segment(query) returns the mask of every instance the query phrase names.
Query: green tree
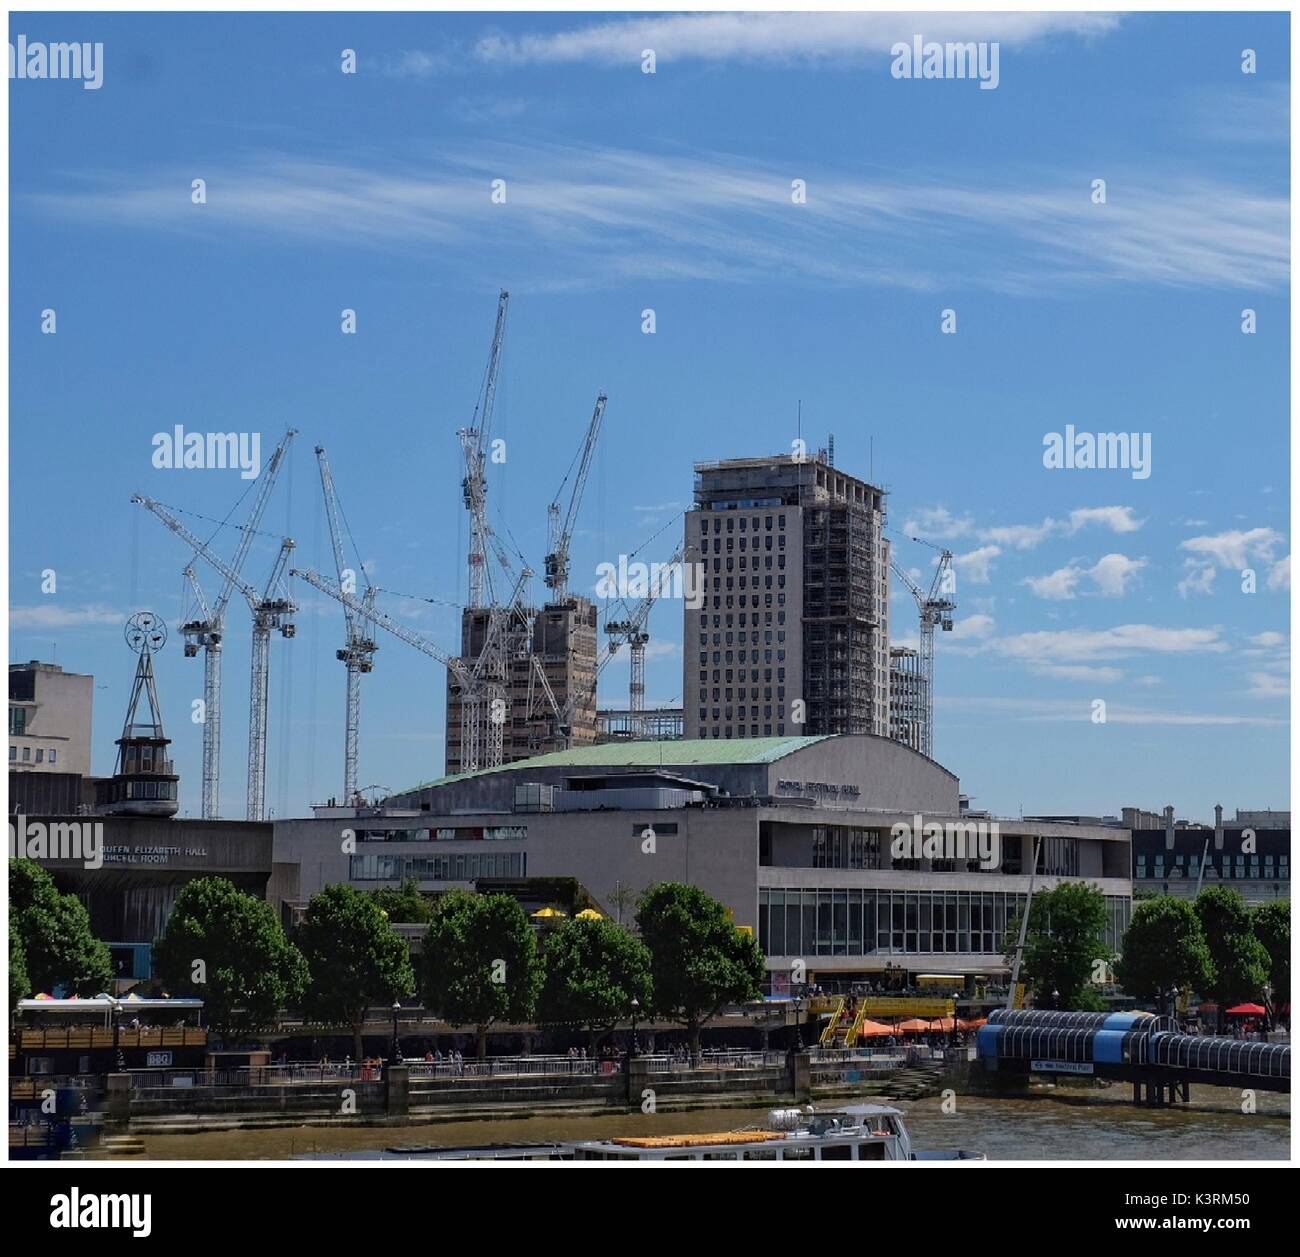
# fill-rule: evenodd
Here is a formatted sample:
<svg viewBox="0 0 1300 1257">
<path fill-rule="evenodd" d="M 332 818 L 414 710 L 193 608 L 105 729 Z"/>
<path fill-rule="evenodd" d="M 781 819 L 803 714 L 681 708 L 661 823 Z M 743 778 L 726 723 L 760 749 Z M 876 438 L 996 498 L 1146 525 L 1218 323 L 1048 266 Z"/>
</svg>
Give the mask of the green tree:
<svg viewBox="0 0 1300 1257">
<path fill-rule="evenodd" d="M 345 1024 L 352 1030 L 357 1061 L 364 1056 L 362 1033 L 367 1009 L 376 1004 L 387 1007 L 414 994 L 415 980 L 406 941 L 394 931 L 386 915 L 370 896 L 345 884 L 327 886 L 312 897 L 294 940 L 306 962 L 310 977 L 302 1000 L 305 1014 L 326 1024 Z"/>
<path fill-rule="evenodd" d="M 1290 1001 L 1290 903 L 1288 899 L 1269 902 L 1254 909 L 1252 916 L 1253 932 L 1269 954 L 1269 985 L 1271 989 L 1269 998 L 1270 1020 L 1276 1020 L 1279 1010 Z"/>
<path fill-rule="evenodd" d="M 1174 987 L 1189 990 L 1202 990 L 1210 972 L 1210 954 L 1199 919 L 1191 902 L 1172 896 L 1161 895 L 1141 901 L 1135 907 L 1123 946 L 1123 953 L 1115 968 L 1117 980 L 1130 995 L 1142 1000 L 1165 1001 Z"/>
<path fill-rule="evenodd" d="M 15 1010 L 19 1001 L 29 996 L 32 990 L 28 976 L 23 945 L 15 921 L 11 918 L 9 925 L 9 990 L 11 1011 Z"/>
<path fill-rule="evenodd" d="M 1098 960 L 1110 963 L 1113 957 L 1106 944 L 1108 913 L 1103 893 L 1093 884 L 1066 881 L 1049 890 L 1039 890 L 1033 897 L 1020 977 L 1034 988 L 1034 1006 L 1045 1009 L 1099 1011 L 1106 1007 L 1098 992 L 1090 985 Z M 1006 944 L 1008 959 L 1012 959 L 1019 932 L 1021 913 L 1008 926 Z"/>
<path fill-rule="evenodd" d="M 454 891 L 440 897 L 434 906 L 421 957 L 421 986 L 425 1007 L 452 1025 L 473 1025 L 476 1029 L 478 1059 L 485 1060 L 488 1029 L 498 1021 L 526 1022 L 533 1014 L 542 972 L 534 935 L 524 911 L 513 897 L 503 894 L 479 896 Z"/>
<path fill-rule="evenodd" d="M 89 915 L 76 895 L 60 893 L 48 871 L 30 859 L 11 859 L 9 870 L 10 921 L 16 925 L 32 990 L 50 992 L 61 986 L 69 995 L 92 996 L 109 990 L 114 979 L 109 948 L 92 933 Z"/>
<path fill-rule="evenodd" d="M 657 1015 L 683 1022 L 690 1037 L 692 1056 L 699 1057 L 701 1027 L 725 1005 L 758 998 L 765 973 L 765 962 L 753 937 L 737 930 L 724 905 L 694 885 L 666 882 L 650 887 L 641 898 L 636 917 L 641 937 L 651 954 L 652 1008 Z"/>
<path fill-rule="evenodd" d="M 1260 999 L 1269 971 L 1269 954 L 1252 930 L 1251 912 L 1238 890 L 1223 886 L 1211 886 L 1202 890 L 1195 900 L 1195 908 L 1210 950 L 1211 970 L 1204 992 L 1217 1003 L 1219 1025 L 1226 1007 L 1241 1001 Z"/>
<path fill-rule="evenodd" d="M 432 910 L 429 898 L 421 892 L 415 879 L 407 878 L 402 881 L 399 888 L 383 887 L 369 892 L 369 896 L 378 908 L 384 912 L 391 923 L 426 924 L 431 920 Z"/>
<path fill-rule="evenodd" d="M 171 994 L 202 999 L 208 1024 L 220 1035 L 244 1038 L 273 1023 L 279 1010 L 298 1005 L 309 976 L 303 956 L 287 937 L 270 904 L 240 890 L 223 877 L 207 877 L 190 882 L 178 894 L 162 936 L 154 945 L 154 969 Z"/>
<path fill-rule="evenodd" d="M 635 999 L 639 1010 L 649 1008 L 651 989 L 651 957 L 642 941 L 613 921 L 602 919 L 572 919 L 552 933 L 544 949 L 543 980 L 538 1005 L 540 1020 L 546 1023 L 579 1026 L 589 1034 L 589 1051 L 594 1057 L 601 1038 L 619 1022 L 631 1018 Z"/>
</svg>

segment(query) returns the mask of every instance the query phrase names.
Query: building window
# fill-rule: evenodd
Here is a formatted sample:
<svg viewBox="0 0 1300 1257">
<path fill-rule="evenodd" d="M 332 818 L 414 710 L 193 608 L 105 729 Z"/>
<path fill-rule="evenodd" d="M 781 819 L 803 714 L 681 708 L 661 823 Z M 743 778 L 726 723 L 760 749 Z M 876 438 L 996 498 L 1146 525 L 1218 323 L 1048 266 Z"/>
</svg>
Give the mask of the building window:
<svg viewBox="0 0 1300 1257">
<path fill-rule="evenodd" d="M 57 762 L 57 749 L 51 748 L 48 754 L 48 759 L 51 764 Z"/>
<path fill-rule="evenodd" d="M 12 705 L 9 709 L 9 730 L 11 735 L 24 735 L 26 731 L 26 717 L 27 713 L 25 708 Z"/>
</svg>

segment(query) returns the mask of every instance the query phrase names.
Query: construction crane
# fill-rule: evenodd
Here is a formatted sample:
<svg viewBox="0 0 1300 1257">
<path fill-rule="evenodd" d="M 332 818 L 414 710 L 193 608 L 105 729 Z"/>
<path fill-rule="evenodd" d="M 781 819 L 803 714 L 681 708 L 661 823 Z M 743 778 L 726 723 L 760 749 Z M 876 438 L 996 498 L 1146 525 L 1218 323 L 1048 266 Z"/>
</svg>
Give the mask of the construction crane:
<svg viewBox="0 0 1300 1257">
<path fill-rule="evenodd" d="M 554 603 L 563 603 L 568 591 L 570 545 L 579 507 L 588 477 L 607 401 L 606 395 L 602 392 L 597 396 L 580 455 L 567 511 L 561 519 L 560 497 L 568 478 L 568 472 L 555 500 L 548 507 L 548 551 L 545 557 L 544 580 Z"/>
<path fill-rule="evenodd" d="M 336 657 L 346 665 L 345 754 L 343 800 L 350 805 L 357 795 L 358 750 L 361 701 L 361 676 L 373 671 L 373 656 L 377 647 L 371 628 L 376 590 L 368 577 L 360 599 L 360 613 L 344 604 L 346 634 L 344 647 L 336 652 Z M 351 582 L 344 554 L 342 516 L 325 448 L 317 445 L 316 451 L 339 588 L 346 593 L 350 583 L 355 587 L 355 574 Z M 363 564 L 357 566 L 364 573 Z"/>
<path fill-rule="evenodd" d="M 145 507 L 223 576 L 227 587 L 243 594 L 252 614 L 252 636 L 246 805 L 246 818 L 251 821 L 265 820 L 265 776 L 269 689 L 270 637 L 275 630 L 288 640 L 296 634 L 292 616 L 298 607 L 280 591 L 295 542 L 285 537 L 262 592 L 244 581 L 237 568 L 212 551 L 163 505 L 146 496 L 137 494 L 131 500 Z M 191 562 L 184 573 L 194 593 L 202 618 L 181 626 L 186 639 L 185 653 L 192 657 L 213 633 L 210 626 L 216 621 Z M 205 718 L 211 719 L 213 708 L 205 697 Z M 204 790 L 206 803 L 208 780 L 205 763 Z M 220 633 L 215 648 L 220 649 Z M 216 689 L 219 704 L 220 685 Z M 207 748 L 205 720 L 205 754 Z"/>
<path fill-rule="evenodd" d="M 643 717 L 645 689 L 645 668 L 646 646 L 650 637 L 645 627 L 651 610 L 663 591 L 663 580 L 652 580 L 646 596 L 632 609 L 623 601 L 625 619 L 607 621 L 605 631 L 609 638 L 609 657 L 613 656 L 624 643 L 630 647 L 630 669 L 629 708 L 633 739 L 641 738 L 644 732 Z M 663 572 L 670 574 L 684 561 L 684 542 L 678 546 Z"/>
<path fill-rule="evenodd" d="M 445 666 L 462 691 L 462 771 L 475 771 L 482 767 L 499 767 L 503 759 L 503 728 L 506 711 L 504 676 L 491 673 L 491 663 L 505 653 L 490 639 L 471 669 L 462 660 L 447 653 L 420 634 L 403 626 L 384 613 L 359 601 L 313 570 L 295 571 L 291 573 L 345 606 L 355 615 L 367 619 Z M 489 619 L 488 637 L 493 640 L 505 628 L 506 616 Z M 511 602 L 516 602 L 525 583 L 533 574 L 525 568 L 518 578 Z"/>
<path fill-rule="evenodd" d="M 215 601 L 210 606 L 191 567 L 187 567 L 186 573 L 202 617 L 182 625 L 185 657 L 194 657 L 202 646 L 204 653 L 204 703 L 201 816 L 205 819 L 217 819 L 219 815 L 220 747 L 222 703 L 221 668 L 225 610 L 235 589 L 278 474 L 296 430 L 288 429 L 261 474 L 250 515 L 244 525 L 235 556 L 222 573 L 226 578 Z M 147 504 L 147 500 L 137 494 L 132 500 Z M 196 552 L 207 547 L 195 539 Z M 188 535 L 181 525 L 181 534 Z"/>
<path fill-rule="evenodd" d="M 929 758 L 932 754 L 934 630 L 937 624 L 944 632 L 953 630 L 953 612 L 955 608 L 952 552 L 920 538 L 911 538 L 940 552 L 940 558 L 928 593 L 923 591 L 891 556 L 891 567 L 912 594 L 918 606 L 920 630 L 919 653 L 919 672 L 922 689 L 923 722 L 916 748 Z"/>
<path fill-rule="evenodd" d="M 464 504 L 470 516 L 470 547 L 468 555 L 468 587 L 470 608 L 477 609 L 485 606 L 485 594 L 490 595 L 490 577 L 486 569 L 489 531 L 486 518 L 486 458 L 509 300 L 509 293 L 503 289 L 499 293 L 494 331 L 482 388 L 471 425 L 458 430 L 464 461 L 462 485 Z"/>
</svg>

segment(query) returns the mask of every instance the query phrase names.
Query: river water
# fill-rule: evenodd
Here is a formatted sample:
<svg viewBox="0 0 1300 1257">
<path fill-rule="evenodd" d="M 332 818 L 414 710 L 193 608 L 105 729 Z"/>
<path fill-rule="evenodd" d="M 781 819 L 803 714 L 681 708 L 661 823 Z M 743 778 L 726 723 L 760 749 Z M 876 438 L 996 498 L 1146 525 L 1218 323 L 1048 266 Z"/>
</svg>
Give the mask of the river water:
<svg viewBox="0 0 1300 1257">
<path fill-rule="evenodd" d="M 1289 1158 L 1289 1095 L 1257 1092 L 1257 1113 L 1243 1115 L 1239 1090 L 1193 1086 L 1191 1105 L 1164 1109 L 1142 1109 L 1129 1103 L 1130 1088 L 1118 1086 L 1100 1091 L 1046 1089 L 1018 1098 L 956 1097 L 956 1111 L 945 1115 L 938 1097 L 895 1103 L 904 1114 L 915 1149 L 958 1149 L 983 1153 L 991 1160 L 1284 1160 Z M 310 1126 L 183 1135 L 144 1135 L 147 1157 L 159 1160 L 209 1159 L 216 1160 L 364 1157 L 384 1156 L 386 1149 L 415 1145 L 445 1146 L 594 1139 L 618 1135 L 720 1132 L 762 1123 L 768 1106 L 755 1109 L 727 1108 L 679 1112 L 579 1115 L 543 1114 L 527 1119 L 448 1121 L 386 1128 Z M 819 1103 L 828 1108 L 843 1101 Z"/>
</svg>

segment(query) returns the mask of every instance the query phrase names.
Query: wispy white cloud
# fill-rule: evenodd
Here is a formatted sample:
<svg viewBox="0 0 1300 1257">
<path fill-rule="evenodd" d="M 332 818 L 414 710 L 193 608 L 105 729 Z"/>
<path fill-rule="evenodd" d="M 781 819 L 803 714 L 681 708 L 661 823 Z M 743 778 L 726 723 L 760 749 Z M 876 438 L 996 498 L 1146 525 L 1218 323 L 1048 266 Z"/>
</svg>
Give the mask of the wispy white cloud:
<svg viewBox="0 0 1300 1257">
<path fill-rule="evenodd" d="M 52 602 L 23 606 L 10 607 L 9 620 L 11 629 L 50 629 L 107 625 L 121 625 L 126 620 L 126 613 L 101 604 L 74 606 Z"/>
<path fill-rule="evenodd" d="M 957 517 L 944 506 L 918 508 L 904 523 L 903 530 L 908 536 L 919 536 L 929 540 L 951 540 L 966 535 L 972 527 L 972 521 L 969 515 Z"/>
<path fill-rule="evenodd" d="M 1006 658 L 1030 663 L 1089 662 L 1122 658 L 1145 654 L 1225 653 L 1230 647 L 1222 638 L 1220 628 L 1166 628 L 1143 624 L 1127 624 L 1103 629 L 1073 629 L 1033 631 L 994 639 L 984 648 Z"/>
<path fill-rule="evenodd" d="M 1101 595 L 1109 597 L 1119 597 L 1126 593 L 1131 582 L 1135 580 L 1137 575 L 1146 565 L 1147 559 L 1132 559 L 1120 553 L 1112 553 L 1104 556 L 1089 570 L 1089 575 L 1095 583 Z"/>
<path fill-rule="evenodd" d="M 1075 590 L 1085 570 L 1075 565 L 1067 565 L 1041 577 L 1026 578 L 1024 583 L 1028 585 L 1036 596 L 1049 600 L 1068 600 L 1074 597 Z"/>
<path fill-rule="evenodd" d="M 27 209 L 109 225 L 221 237 L 240 232 L 290 237 L 305 246 L 334 245 L 472 258 L 477 246 L 513 251 L 516 268 L 548 264 L 540 282 L 574 287 L 636 279 L 707 279 L 732 283 L 777 277 L 803 283 L 951 289 L 951 256 L 960 256 L 962 284 L 979 289 L 1040 293 L 1044 283 L 1066 286 L 1105 283 L 1271 289 L 1288 282 L 1289 219 L 1286 196 L 1142 171 L 1130 174 L 1123 203 L 1098 212 L 1069 175 L 1040 172 L 994 184 L 986 171 L 941 179 L 809 170 L 797 161 L 781 167 L 715 154 L 661 154 L 559 144 L 494 143 L 455 147 L 396 160 L 268 155 L 236 167 L 206 166 L 209 202 L 197 208 L 176 191 L 189 186 L 189 168 L 136 177 L 104 172 L 77 177 L 75 185 L 30 196 Z M 807 204 L 792 203 L 791 179 L 807 179 Z M 505 179 L 506 203 L 492 204 L 490 184 Z"/>
<path fill-rule="evenodd" d="M 1015 720 L 1070 723 L 1092 723 L 1091 703 L 1084 700 L 958 696 L 936 695 L 936 706 L 946 713 L 967 713 Z M 1278 727 L 1288 724 L 1285 718 L 1229 713 L 1184 712 L 1135 707 L 1108 699 L 1106 712 L 1107 724 L 1118 725 L 1183 726 L 1253 726 Z"/>
<path fill-rule="evenodd" d="M 1285 542 L 1282 534 L 1269 527 L 1258 527 L 1248 530 L 1232 530 L 1217 534 L 1194 537 L 1182 542 L 1181 548 L 1212 562 L 1220 568 L 1238 570 L 1246 568 L 1256 561 L 1272 563 L 1274 552 Z"/>
<path fill-rule="evenodd" d="M 986 545 L 964 554 L 954 556 L 953 565 L 970 583 L 982 585 L 990 582 L 990 563 L 1002 553 L 997 545 Z"/>
<path fill-rule="evenodd" d="M 891 45 L 900 40 L 909 42 L 918 31 L 928 40 L 996 40 L 1014 49 L 1053 37 L 1101 37 L 1119 25 L 1118 15 L 1099 13 L 773 13 L 697 13 L 590 22 L 557 32 L 514 36 L 492 32 L 479 40 L 474 51 L 481 61 L 511 65 L 587 63 L 598 66 L 639 66 L 644 50 L 654 50 L 657 61 L 701 60 L 778 64 L 817 62 L 859 62 L 866 58 L 887 58 Z"/>
<path fill-rule="evenodd" d="M 1076 509 L 1070 512 L 1067 528 L 1070 533 L 1078 532 L 1083 527 L 1094 524 L 1106 527 L 1116 533 L 1128 533 L 1140 529 L 1145 521 L 1135 519 L 1132 506 L 1106 506 L 1102 507 Z"/>
</svg>

